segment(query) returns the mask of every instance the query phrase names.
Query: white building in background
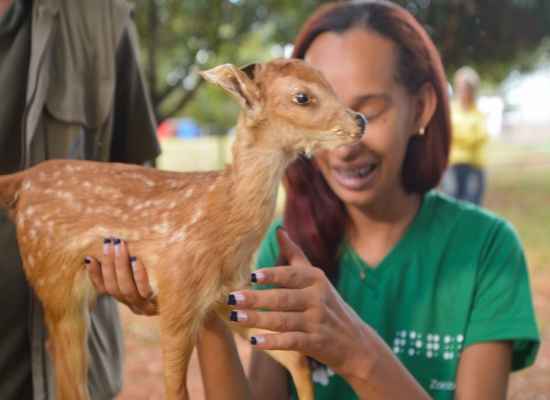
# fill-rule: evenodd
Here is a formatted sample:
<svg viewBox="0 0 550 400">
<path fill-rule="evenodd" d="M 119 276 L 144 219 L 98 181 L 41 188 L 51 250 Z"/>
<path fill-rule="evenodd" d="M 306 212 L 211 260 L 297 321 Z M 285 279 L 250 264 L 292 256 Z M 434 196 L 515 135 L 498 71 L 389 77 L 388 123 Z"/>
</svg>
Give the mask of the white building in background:
<svg viewBox="0 0 550 400">
<path fill-rule="evenodd" d="M 504 100 L 498 96 L 480 96 L 478 99 L 478 107 L 480 111 L 486 115 L 486 119 L 487 129 L 491 137 L 498 137 L 502 133 L 505 104 Z"/>
<path fill-rule="evenodd" d="M 532 72 L 525 74 L 514 72 L 506 79 L 502 86 L 502 92 L 506 107 L 505 118 L 505 125 L 512 125 L 550 126 L 550 65 L 544 65 Z"/>
</svg>

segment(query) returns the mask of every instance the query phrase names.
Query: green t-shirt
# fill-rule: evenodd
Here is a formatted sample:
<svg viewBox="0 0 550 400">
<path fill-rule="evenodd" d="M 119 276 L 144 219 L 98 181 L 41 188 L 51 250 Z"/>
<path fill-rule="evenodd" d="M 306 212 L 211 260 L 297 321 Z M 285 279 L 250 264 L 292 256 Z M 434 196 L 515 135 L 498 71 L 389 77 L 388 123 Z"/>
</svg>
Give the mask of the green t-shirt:
<svg viewBox="0 0 550 400">
<path fill-rule="evenodd" d="M 538 331 L 533 309 L 528 273 L 522 247 L 512 227 L 501 219 L 480 208 L 456 201 L 434 191 L 425 195 L 420 210 L 400 241 L 376 268 L 371 268 L 346 242 L 342 246 L 337 291 L 365 322 L 375 329 L 405 366 L 434 399 L 453 399 L 456 374 L 461 352 L 465 346 L 475 343 L 508 339 L 513 342 L 513 371 L 533 364 L 539 345 Z M 345 400 L 358 398 L 348 384 L 341 378 L 325 368 L 314 372 L 316 400 L 334 399 Z M 278 221 L 272 225 L 260 249 L 257 263 L 259 267 L 274 266 L 279 251 L 275 231 L 282 221 Z"/>
</svg>

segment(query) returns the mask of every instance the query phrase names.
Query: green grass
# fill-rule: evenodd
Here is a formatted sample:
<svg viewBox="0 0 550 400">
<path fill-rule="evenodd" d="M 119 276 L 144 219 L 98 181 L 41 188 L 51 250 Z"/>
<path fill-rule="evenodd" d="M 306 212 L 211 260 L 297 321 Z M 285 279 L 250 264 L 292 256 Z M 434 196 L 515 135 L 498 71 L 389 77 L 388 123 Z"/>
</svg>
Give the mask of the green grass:
<svg viewBox="0 0 550 400">
<path fill-rule="evenodd" d="M 541 150 L 540 146 L 533 148 L 498 142 L 491 145 L 489 158 L 490 162 L 488 169 L 488 189 L 485 206 L 510 221 L 516 228 L 525 247 L 531 270 L 550 272 L 550 151 Z"/>
</svg>

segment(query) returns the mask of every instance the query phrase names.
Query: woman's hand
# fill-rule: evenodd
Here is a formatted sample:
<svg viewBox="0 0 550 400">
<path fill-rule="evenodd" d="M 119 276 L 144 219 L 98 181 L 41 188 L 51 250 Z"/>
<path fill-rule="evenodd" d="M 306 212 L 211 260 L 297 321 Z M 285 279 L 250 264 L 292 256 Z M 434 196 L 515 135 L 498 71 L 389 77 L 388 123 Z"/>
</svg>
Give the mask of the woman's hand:
<svg viewBox="0 0 550 400">
<path fill-rule="evenodd" d="M 378 337 L 343 300 L 328 280 L 322 270 L 312 266 L 297 245 L 293 243 L 285 231 L 281 228 L 277 233 L 282 256 L 288 261 L 289 265 L 263 269 L 255 272 L 252 276 L 252 280 L 262 284 L 277 285 L 276 289 L 258 291 L 246 290 L 233 293 L 229 296 L 228 303 L 239 309 L 231 313 L 230 319 L 244 325 L 279 332 L 251 338 L 252 344 L 261 349 L 284 350 L 295 350 L 312 357 L 328 366 L 335 372 L 346 378 L 353 379 L 356 374 L 361 374 L 361 379 L 366 379 L 376 359 L 376 352 L 372 350 Z M 267 309 L 270 311 L 258 311 L 258 309 Z"/>
<path fill-rule="evenodd" d="M 150 284 L 147 272 L 141 261 L 129 256 L 126 244 L 123 240 L 116 239 L 105 239 L 103 247 L 104 251 L 100 260 L 90 257 L 86 257 L 85 260 L 91 281 L 99 294 L 109 294 L 119 301 L 127 305 L 134 313 L 142 315 L 154 315 L 158 314 L 158 307 L 156 295 L 153 290 Z"/>
</svg>

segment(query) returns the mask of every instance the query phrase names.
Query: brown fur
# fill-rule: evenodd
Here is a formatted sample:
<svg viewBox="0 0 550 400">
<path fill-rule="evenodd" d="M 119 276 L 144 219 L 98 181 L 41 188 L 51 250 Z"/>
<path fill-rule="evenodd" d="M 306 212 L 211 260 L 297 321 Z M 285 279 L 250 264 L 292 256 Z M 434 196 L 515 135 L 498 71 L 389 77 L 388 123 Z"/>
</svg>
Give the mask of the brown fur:
<svg viewBox="0 0 550 400">
<path fill-rule="evenodd" d="M 188 361 L 204 318 L 212 310 L 223 312 L 228 293 L 246 286 L 249 278 L 251 260 L 273 217 L 276 191 L 286 167 L 300 152 L 350 143 L 360 137 L 356 116 L 337 101 L 333 93 L 319 73 L 301 61 L 278 60 L 255 67 L 252 79 L 231 65 L 224 65 L 203 73 L 205 78 L 223 87 L 241 103 L 243 110 L 240 116 L 233 151 L 234 163 L 221 171 L 186 173 L 167 172 L 131 165 L 61 160 L 47 161 L 21 173 L 0 177 L 0 206 L 8 208 L 17 228 L 17 237 L 26 276 L 43 304 L 56 372 L 58 400 L 88 399 L 86 337 L 89 309 L 97 295 L 83 265 L 83 258 L 88 255 L 101 257 L 103 238 L 113 236 L 127 241 L 130 253 L 143 261 L 158 293 L 162 350 L 164 362 L 167 399 L 187 399 L 185 378 Z M 275 352 L 274 357 L 287 365 L 298 385 L 302 399 L 312 398 L 313 393 L 305 358 L 292 352 Z M 291 99 L 297 91 L 308 91 L 316 102 L 304 107 L 296 104 Z"/>
</svg>

